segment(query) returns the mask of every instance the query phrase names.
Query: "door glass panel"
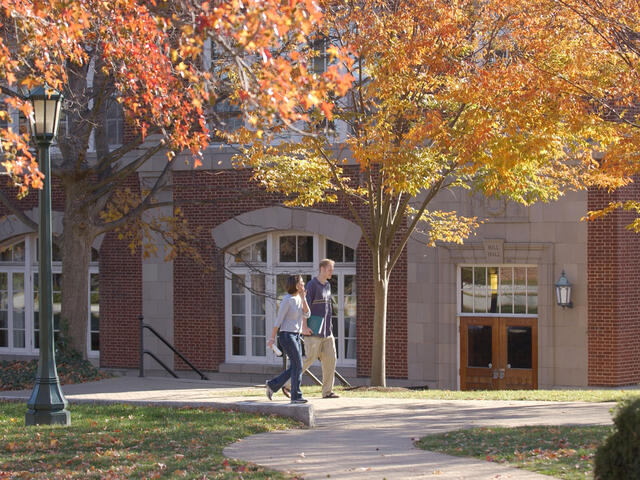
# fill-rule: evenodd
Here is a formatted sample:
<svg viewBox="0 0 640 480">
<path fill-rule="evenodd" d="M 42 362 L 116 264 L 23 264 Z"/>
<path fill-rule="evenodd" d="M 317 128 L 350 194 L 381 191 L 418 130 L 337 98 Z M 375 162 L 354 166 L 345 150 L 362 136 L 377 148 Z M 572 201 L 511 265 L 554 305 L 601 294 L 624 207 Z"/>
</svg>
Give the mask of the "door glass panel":
<svg viewBox="0 0 640 480">
<path fill-rule="evenodd" d="M 507 328 L 507 362 L 511 368 L 532 369 L 532 327 L 511 326 Z"/>
<path fill-rule="evenodd" d="M 467 355 L 469 367 L 489 368 L 489 364 L 492 363 L 492 327 L 484 325 L 468 325 L 467 329 L 468 341 L 468 350 Z"/>
<path fill-rule="evenodd" d="M 461 281 L 462 285 L 461 294 L 461 306 L 462 312 L 473 313 L 473 267 L 462 267 L 461 270 Z"/>
</svg>

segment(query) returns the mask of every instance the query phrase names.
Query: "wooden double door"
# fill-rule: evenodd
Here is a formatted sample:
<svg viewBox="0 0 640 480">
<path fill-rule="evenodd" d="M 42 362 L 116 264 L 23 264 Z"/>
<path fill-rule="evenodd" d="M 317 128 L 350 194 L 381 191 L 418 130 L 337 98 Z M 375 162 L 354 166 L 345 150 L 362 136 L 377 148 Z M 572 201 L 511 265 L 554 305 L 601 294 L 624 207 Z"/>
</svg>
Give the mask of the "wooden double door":
<svg viewBox="0 0 640 480">
<path fill-rule="evenodd" d="M 537 389 L 538 358 L 537 337 L 537 318 L 497 317 L 460 317 L 460 377 L 462 390 L 521 389 Z"/>
</svg>

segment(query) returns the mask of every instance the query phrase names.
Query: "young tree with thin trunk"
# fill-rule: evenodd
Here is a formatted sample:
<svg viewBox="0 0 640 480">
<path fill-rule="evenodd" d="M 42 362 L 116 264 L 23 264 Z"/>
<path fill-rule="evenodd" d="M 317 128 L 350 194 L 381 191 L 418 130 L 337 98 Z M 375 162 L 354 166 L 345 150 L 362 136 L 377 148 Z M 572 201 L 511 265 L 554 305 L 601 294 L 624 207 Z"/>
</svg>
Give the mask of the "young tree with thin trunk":
<svg viewBox="0 0 640 480">
<path fill-rule="evenodd" d="M 328 71 L 337 74 L 346 70 L 355 79 L 352 88 L 335 103 L 330 124 L 317 117 L 308 121 L 308 136 L 275 143 L 254 144 L 247 148 L 239 163 L 254 168 L 255 179 L 267 189 L 287 194 L 290 205 L 311 206 L 318 203 L 342 201 L 348 206 L 352 219 L 360 226 L 366 246 L 371 251 L 375 303 L 371 375 L 371 385 L 386 385 L 385 334 L 393 325 L 387 325 L 387 295 L 391 273 L 411 235 L 419 228 L 426 233 L 432 246 L 439 242 L 462 242 L 482 219 L 467 218 L 456 212 L 435 209 L 433 199 L 445 189 L 465 189 L 526 204 L 557 199 L 568 188 L 582 188 L 594 164 L 590 153 L 593 143 L 610 142 L 614 134 L 582 98 L 580 90 L 572 87 L 556 73 L 572 61 L 569 54 L 575 36 L 563 37 L 563 21 L 549 5 L 511 0 L 470 1 L 363 0 L 354 2 L 324 1 L 324 21 L 312 45 L 327 45 L 317 56 L 329 55 Z M 351 64 L 331 62 L 339 48 L 351 52 Z M 555 72 L 544 71 L 539 65 L 554 65 Z"/>
</svg>

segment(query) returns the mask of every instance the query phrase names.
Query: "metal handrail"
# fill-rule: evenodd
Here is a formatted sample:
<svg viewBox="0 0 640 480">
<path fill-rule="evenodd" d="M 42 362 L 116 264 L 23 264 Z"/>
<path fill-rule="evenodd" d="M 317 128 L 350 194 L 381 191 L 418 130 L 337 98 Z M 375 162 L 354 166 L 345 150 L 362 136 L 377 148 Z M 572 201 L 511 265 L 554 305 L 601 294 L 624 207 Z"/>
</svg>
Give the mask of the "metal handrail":
<svg viewBox="0 0 640 480">
<path fill-rule="evenodd" d="M 144 378 L 144 354 L 148 354 L 153 358 L 169 373 L 175 378 L 179 378 L 177 374 L 160 360 L 153 352 L 144 349 L 144 337 L 143 333 L 145 328 L 151 332 L 166 345 L 188 365 L 193 370 L 200 375 L 202 380 L 210 380 L 178 351 L 163 337 L 151 326 L 143 322 L 144 318 L 142 314 L 138 317 L 140 326 L 139 330 L 140 336 L 139 368 L 139 376 Z"/>
</svg>

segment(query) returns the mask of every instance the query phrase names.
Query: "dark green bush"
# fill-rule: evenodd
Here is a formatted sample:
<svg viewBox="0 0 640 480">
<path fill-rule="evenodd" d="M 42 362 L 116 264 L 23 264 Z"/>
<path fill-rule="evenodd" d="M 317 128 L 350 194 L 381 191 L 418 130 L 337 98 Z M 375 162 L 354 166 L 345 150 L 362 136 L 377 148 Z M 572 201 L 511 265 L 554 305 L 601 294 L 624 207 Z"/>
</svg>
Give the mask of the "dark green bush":
<svg viewBox="0 0 640 480">
<path fill-rule="evenodd" d="M 65 336 L 61 335 L 56 342 L 55 352 L 57 371 L 61 384 L 81 383 L 106 378 L 110 376 L 93 366 L 91 362 L 82 359 L 80 354 L 70 346 Z M 37 373 L 38 359 L 29 361 L 0 361 L 0 390 L 16 390 L 29 389 L 33 387 Z"/>
<path fill-rule="evenodd" d="M 618 407 L 614 420 L 615 430 L 597 450 L 594 464 L 594 477 L 598 480 L 607 480 L 640 479 L 640 399 L 622 402 Z"/>
</svg>

